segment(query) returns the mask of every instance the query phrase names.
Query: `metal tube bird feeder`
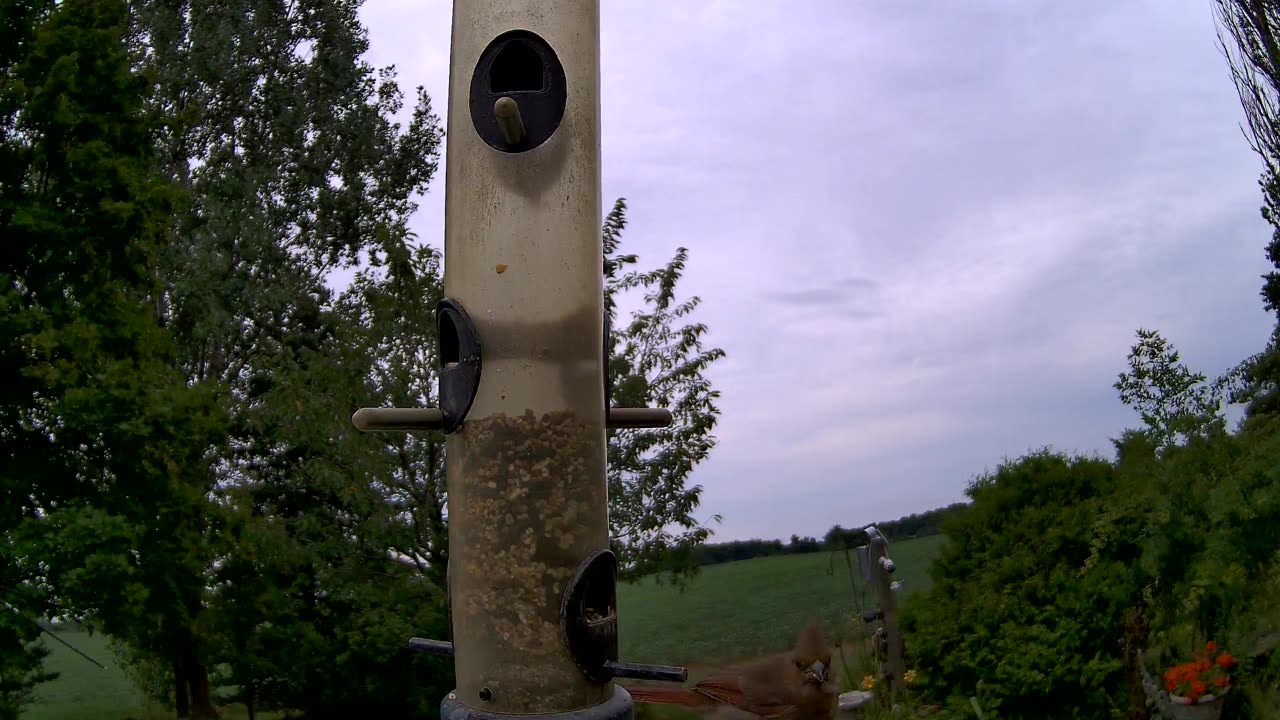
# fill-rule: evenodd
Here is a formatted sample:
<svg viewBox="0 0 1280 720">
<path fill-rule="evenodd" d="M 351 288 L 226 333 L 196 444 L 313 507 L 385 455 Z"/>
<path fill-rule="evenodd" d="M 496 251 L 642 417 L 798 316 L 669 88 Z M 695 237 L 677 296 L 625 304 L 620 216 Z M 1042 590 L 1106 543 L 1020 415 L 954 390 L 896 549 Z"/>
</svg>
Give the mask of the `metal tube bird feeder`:
<svg viewBox="0 0 1280 720">
<path fill-rule="evenodd" d="M 605 359 L 601 220 L 599 0 L 455 0 L 453 14 L 447 129 L 444 296 L 436 310 L 441 358 L 438 408 L 361 409 L 351 418 L 358 429 L 376 432 L 443 430 L 447 436 L 449 591 L 454 642 L 411 639 L 412 650 L 453 655 L 458 688 L 442 702 L 442 717 L 453 720 L 507 716 L 573 716 L 574 720 L 630 718 L 633 702 L 613 677 L 684 681 L 685 669 L 623 662 L 618 659 L 616 560 L 609 550 L 606 445 L 606 427 L 662 427 L 672 422 L 666 409 L 609 408 Z"/>
</svg>

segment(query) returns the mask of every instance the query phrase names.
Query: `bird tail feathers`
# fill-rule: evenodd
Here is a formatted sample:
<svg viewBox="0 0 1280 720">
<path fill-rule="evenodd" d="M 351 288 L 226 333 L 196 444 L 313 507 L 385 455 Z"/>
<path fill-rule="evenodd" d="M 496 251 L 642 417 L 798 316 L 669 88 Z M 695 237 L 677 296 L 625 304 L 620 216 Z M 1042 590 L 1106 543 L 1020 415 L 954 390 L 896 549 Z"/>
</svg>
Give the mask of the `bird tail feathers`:
<svg viewBox="0 0 1280 720">
<path fill-rule="evenodd" d="M 626 689 L 636 703 L 677 705 L 696 707 L 710 704 L 710 699 L 704 695 L 688 688 L 669 687 L 627 687 Z"/>
</svg>

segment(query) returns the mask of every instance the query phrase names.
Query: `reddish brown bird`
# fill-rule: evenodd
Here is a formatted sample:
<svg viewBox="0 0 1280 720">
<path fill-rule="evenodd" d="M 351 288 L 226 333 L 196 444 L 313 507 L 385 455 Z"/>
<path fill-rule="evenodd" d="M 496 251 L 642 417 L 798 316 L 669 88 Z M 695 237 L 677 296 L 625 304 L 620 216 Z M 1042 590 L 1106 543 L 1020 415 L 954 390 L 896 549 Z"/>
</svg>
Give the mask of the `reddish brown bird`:
<svg viewBox="0 0 1280 720">
<path fill-rule="evenodd" d="M 654 704 L 675 704 L 713 715 L 718 720 L 757 720 L 761 718 L 793 720 L 833 720 L 838 708 L 839 686 L 830 672 L 832 654 L 818 621 L 814 621 L 801 632 L 794 648 L 787 652 L 755 661 L 736 671 L 725 672 L 699 682 L 690 688 L 650 687 L 627 688 L 635 702 Z"/>
</svg>

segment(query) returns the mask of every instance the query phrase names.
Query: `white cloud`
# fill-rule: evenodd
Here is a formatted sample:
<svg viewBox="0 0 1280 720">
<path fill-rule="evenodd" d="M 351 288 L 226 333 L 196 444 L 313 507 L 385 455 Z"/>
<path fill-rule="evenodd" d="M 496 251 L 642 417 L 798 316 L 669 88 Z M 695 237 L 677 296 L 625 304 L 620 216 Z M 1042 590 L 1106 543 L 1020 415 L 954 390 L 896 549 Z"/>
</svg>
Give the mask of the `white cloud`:
<svg viewBox="0 0 1280 720">
<path fill-rule="evenodd" d="M 722 393 L 721 447 L 692 479 L 706 487 L 704 509 L 725 514 L 724 536 L 819 534 L 836 521 L 848 527 L 953 501 L 971 474 L 1040 444 L 1108 451 L 1106 438 L 1131 419 L 1110 388 L 1138 325 L 1158 325 L 1193 360 L 1224 364 L 1258 348 L 1270 324 L 1256 299 L 1268 231 L 1257 216 L 1259 167 L 1238 131 L 1239 105 L 1215 46 L 1210 12 L 1201 0 L 1108 4 L 1010 0 L 934 5 L 850 2 L 654 2 L 602 0 L 604 202 L 623 194 L 631 203 L 625 244 L 648 264 L 663 263 L 680 244 L 692 251 L 683 292 L 700 295 L 713 342 L 730 353 L 714 374 Z M 444 116 L 451 2 L 376 0 L 365 5 L 374 65 L 397 64 L 403 86 L 425 85 Z M 442 170 L 414 223 L 423 240 L 439 243 L 443 225 Z"/>
</svg>

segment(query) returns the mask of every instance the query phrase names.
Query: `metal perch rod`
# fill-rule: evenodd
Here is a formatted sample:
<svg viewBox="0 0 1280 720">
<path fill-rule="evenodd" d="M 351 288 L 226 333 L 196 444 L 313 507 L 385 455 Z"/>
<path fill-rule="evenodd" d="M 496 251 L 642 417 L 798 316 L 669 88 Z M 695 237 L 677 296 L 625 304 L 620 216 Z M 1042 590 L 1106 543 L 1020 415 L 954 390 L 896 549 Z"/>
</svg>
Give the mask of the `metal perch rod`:
<svg viewBox="0 0 1280 720">
<path fill-rule="evenodd" d="M 361 432 L 383 432 L 428 431 L 442 429 L 443 415 L 438 408 L 361 408 L 352 415 L 352 423 Z M 608 408 L 605 427 L 612 429 L 662 428 L 670 425 L 673 420 L 671 412 L 663 408 Z"/>
<path fill-rule="evenodd" d="M 504 96 L 494 102 L 494 116 L 505 140 L 511 145 L 518 145 L 524 138 L 525 130 L 518 105 L 514 99 Z"/>
<path fill-rule="evenodd" d="M 622 661 L 606 661 L 604 665 L 613 677 L 644 680 L 668 681 L 681 683 L 687 680 L 688 670 L 683 667 L 634 663 Z M 448 656 L 455 654 L 452 642 L 418 638 L 408 640 L 408 648 L 418 652 Z"/>
</svg>

